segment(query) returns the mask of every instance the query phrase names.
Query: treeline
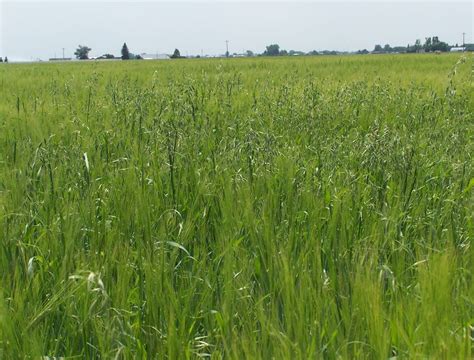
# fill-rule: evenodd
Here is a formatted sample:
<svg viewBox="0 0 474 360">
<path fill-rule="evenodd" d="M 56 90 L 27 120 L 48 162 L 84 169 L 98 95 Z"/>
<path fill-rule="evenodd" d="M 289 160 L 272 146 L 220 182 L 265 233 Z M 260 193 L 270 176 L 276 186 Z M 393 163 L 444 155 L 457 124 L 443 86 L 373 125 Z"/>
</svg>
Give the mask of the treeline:
<svg viewBox="0 0 474 360">
<path fill-rule="evenodd" d="M 112 54 L 105 54 L 97 58 L 98 59 L 115 59 L 130 60 L 134 59 L 139 60 L 143 58 L 139 55 L 134 54 L 130 52 L 126 43 L 124 43 L 121 50 L 121 55 L 120 57 L 116 57 Z M 88 60 L 89 58 L 89 54 L 92 49 L 91 48 L 87 46 L 79 45 L 74 54 L 78 60 Z"/>
<path fill-rule="evenodd" d="M 256 54 L 250 50 L 240 54 L 235 53 L 231 55 L 227 52 L 220 56 L 231 57 L 275 56 L 302 56 L 350 54 L 361 54 L 398 53 L 438 52 L 448 52 L 452 47 L 447 43 L 440 40 L 438 36 L 426 37 L 425 41 L 422 45 L 421 39 L 417 39 L 413 45 L 401 46 L 395 46 L 393 47 L 389 44 L 382 45 L 377 44 L 372 51 L 365 49 L 353 52 L 349 52 L 330 50 L 324 50 L 320 51 L 314 50 L 306 52 L 295 50 L 289 50 L 281 49 L 278 44 L 273 44 L 266 46 L 266 49 L 260 54 Z M 142 59 L 141 55 L 136 55 L 130 52 L 126 43 L 124 43 L 121 52 L 121 57 L 116 57 L 111 54 L 102 55 L 97 59 L 120 59 L 124 60 L 137 59 Z M 79 45 L 75 53 L 76 58 L 83 60 L 89 59 L 90 47 Z M 175 59 L 186 58 L 181 55 L 179 50 L 175 49 L 173 54 L 169 55 L 170 58 Z M 200 57 L 198 54 L 196 57 Z"/>
<path fill-rule="evenodd" d="M 414 45 L 409 44 L 405 47 L 406 46 L 398 46 L 392 47 L 388 44 L 382 47 L 381 45 L 375 45 L 373 53 L 407 53 L 430 52 L 446 52 L 450 51 L 451 47 L 448 43 L 439 40 L 438 36 L 424 38 L 426 43 L 422 44 L 420 39 L 416 40 Z"/>
<path fill-rule="evenodd" d="M 439 40 L 438 36 L 424 38 L 426 43 L 422 44 L 420 39 L 416 40 L 414 45 L 400 46 L 396 46 L 392 47 L 389 43 L 383 46 L 379 44 L 375 45 L 374 49 L 371 51 L 364 49 L 353 52 L 356 54 L 367 54 L 372 53 L 376 54 L 381 53 L 406 53 L 429 52 L 448 52 L 452 47 L 447 43 Z M 318 51 L 314 50 L 306 53 L 301 51 L 289 50 L 291 51 L 281 50 L 279 44 L 273 44 L 266 47 L 266 49 L 262 54 L 258 54 L 258 56 L 275 56 L 298 55 L 327 55 L 348 54 L 351 52 L 345 52 L 329 50 Z"/>
<path fill-rule="evenodd" d="M 445 42 L 438 40 L 440 39 L 436 36 L 432 37 L 429 37 L 425 38 L 425 43 L 421 46 L 421 41 L 418 39 L 413 46 L 408 45 L 407 48 L 407 52 L 409 53 L 420 52 L 418 51 L 423 50 L 426 52 L 433 52 L 437 51 L 444 52 L 450 51 L 451 47 L 450 45 Z"/>
<path fill-rule="evenodd" d="M 309 52 L 306 52 L 294 50 L 290 50 L 288 51 L 280 48 L 279 44 L 273 44 L 266 46 L 266 50 L 261 54 L 257 54 L 257 56 L 287 56 L 316 55 L 335 55 L 343 53 L 338 51 L 330 50 L 325 50 L 319 51 L 313 50 Z M 252 56 L 256 56 L 252 52 Z M 251 51 L 247 51 L 248 54 Z"/>
</svg>

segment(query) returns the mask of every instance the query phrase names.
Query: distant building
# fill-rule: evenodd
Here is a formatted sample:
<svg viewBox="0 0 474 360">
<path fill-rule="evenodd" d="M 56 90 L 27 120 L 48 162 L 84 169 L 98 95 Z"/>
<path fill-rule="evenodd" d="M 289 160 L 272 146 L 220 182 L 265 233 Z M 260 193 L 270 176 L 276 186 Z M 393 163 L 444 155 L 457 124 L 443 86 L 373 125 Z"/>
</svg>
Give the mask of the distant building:
<svg viewBox="0 0 474 360">
<path fill-rule="evenodd" d="M 49 58 L 49 61 L 68 61 L 72 60 L 72 58 Z"/>
<path fill-rule="evenodd" d="M 167 54 L 153 54 L 143 53 L 139 55 L 145 60 L 169 60 L 170 58 L 171 57 Z"/>
<path fill-rule="evenodd" d="M 474 44 L 465 44 L 465 51 L 474 51 Z"/>
<path fill-rule="evenodd" d="M 116 60 L 120 59 L 121 61 L 121 58 L 119 57 L 115 57 L 114 55 L 110 54 L 105 54 L 100 56 L 94 59 L 97 60 Z"/>
<path fill-rule="evenodd" d="M 452 52 L 461 52 L 465 51 L 465 47 L 459 46 L 457 47 L 453 47 L 449 50 Z"/>
</svg>

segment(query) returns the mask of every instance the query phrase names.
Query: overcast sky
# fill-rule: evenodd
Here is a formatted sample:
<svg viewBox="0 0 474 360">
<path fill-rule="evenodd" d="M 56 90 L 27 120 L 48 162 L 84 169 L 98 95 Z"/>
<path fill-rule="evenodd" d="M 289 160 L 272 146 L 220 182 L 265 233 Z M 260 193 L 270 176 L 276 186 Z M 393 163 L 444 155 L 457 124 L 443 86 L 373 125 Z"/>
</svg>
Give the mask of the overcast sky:
<svg viewBox="0 0 474 360">
<path fill-rule="evenodd" d="M 249 49 L 261 53 L 269 43 L 278 43 L 282 48 L 306 51 L 328 49 L 346 50 L 373 49 L 375 44 L 405 45 L 414 43 L 415 39 L 436 35 L 442 40 L 453 44 L 462 42 L 462 33 L 466 32 L 466 42 L 473 42 L 473 2 L 435 1 L 345 1 L 258 1 L 172 1 L 118 1 L 66 0 L 51 2 L 36 0 L 0 0 L 0 56 L 7 56 L 11 59 L 47 58 L 62 55 L 63 47 L 67 56 L 71 56 L 78 44 L 86 45 L 92 48 L 92 57 L 107 53 L 119 55 L 122 43 L 126 41 L 132 53 L 170 53 L 178 47 L 182 54 L 221 54 L 225 52 L 225 40 L 229 40 L 230 53 Z"/>
</svg>

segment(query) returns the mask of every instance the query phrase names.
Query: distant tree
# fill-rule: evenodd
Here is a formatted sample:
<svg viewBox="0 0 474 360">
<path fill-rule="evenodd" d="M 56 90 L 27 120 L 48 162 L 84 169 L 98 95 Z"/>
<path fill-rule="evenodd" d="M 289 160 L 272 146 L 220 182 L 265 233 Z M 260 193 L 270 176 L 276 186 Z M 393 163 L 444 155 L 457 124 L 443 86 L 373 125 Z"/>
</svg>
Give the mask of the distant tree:
<svg viewBox="0 0 474 360">
<path fill-rule="evenodd" d="M 171 58 L 175 59 L 177 58 L 181 58 L 180 51 L 177 49 L 175 49 L 173 55 L 172 53 Z"/>
<path fill-rule="evenodd" d="M 86 46 L 79 45 L 74 54 L 75 55 L 77 59 L 84 60 L 90 59 L 88 55 L 89 53 L 92 49 Z"/>
<path fill-rule="evenodd" d="M 285 50 L 281 50 L 279 53 L 280 56 L 287 56 L 288 54 L 289 53 Z"/>
<path fill-rule="evenodd" d="M 433 51 L 439 51 L 446 52 L 450 51 L 451 47 L 450 45 L 445 42 L 444 42 L 441 41 L 434 45 L 433 46 Z"/>
<path fill-rule="evenodd" d="M 418 38 L 415 42 L 414 48 L 414 52 L 418 52 L 422 49 L 421 40 L 419 39 Z"/>
<path fill-rule="evenodd" d="M 5 57 L 4 62 L 7 63 L 8 63 L 8 59 L 9 58 Z"/>
<path fill-rule="evenodd" d="M 3 63 L 3 59 L 4 58 L 0 57 L 0 63 Z"/>
<path fill-rule="evenodd" d="M 250 50 L 247 50 L 246 52 L 246 56 L 249 57 L 253 57 L 254 56 L 254 52 Z"/>
<path fill-rule="evenodd" d="M 423 46 L 423 49 L 428 52 L 431 51 L 432 51 L 432 39 L 431 37 L 427 37 L 426 39 L 425 37 L 425 42 Z"/>
<path fill-rule="evenodd" d="M 122 57 L 121 55 L 122 60 L 128 60 L 132 57 L 130 57 L 130 53 L 128 47 L 126 43 L 124 43 L 121 51 Z"/>
<path fill-rule="evenodd" d="M 374 51 L 375 52 L 382 52 L 383 50 L 382 46 L 378 44 L 376 46 L 375 44 Z"/>
<path fill-rule="evenodd" d="M 319 55 L 319 52 L 315 50 L 313 50 L 311 51 L 306 55 L 308 55 L 312 56 Z"/>
<path fill-rule="evenodd" d="M 407 53 L 416 53 L 420 51 L 422 47 L 420 42 L 417 40 L 414 45 L 408 45 L 407 48 Z"/>
<path fill-rule="evenodd" d="M 263 55 L 268 56 L 276 56 L 280 55 L 280 48 L 278 44 L 272 44 L 268 46 L 267 45 L 265 51 L 263 54 Z"/>
<path fill-rule="evenodd" d="M 399 53 L 403 53 L 407 52 L 407 47 L 401 46 L 396 46 L 391 48 L 391 52 Z"/>
<path fill-rule="evenodd" d="M 388 53 L 392 51 L 392 49 L 389 44 L 385 44 L 384 49 L 383 47 L 383 51 L 384 51 Z"/>
<path fill-rule="evenodd" d="M 359 50 L 358 49 L 357 54 L 369 54 L 369 51 L 366 49 L 362 49 L 364 50 Z"/>
<path fill-rule="evenodd" d="M 449 51 L 451 47 L 446 43 L 442 41 L 440 41 L 438 36 L 433 36 L 432 39 L 430 51 L 438 51 L 445 52 Z"/>
<path fill-rule="evenodd" d="M 333 51 L 328 50 L 324 50 L 320 53 L 323 55 L 338 55 L 338 52 L 333 50 Z"/>
<path fill-rule="evenodd" d="M 400 52 L 415 53 L 419 52 L 423 50 L 427 52 L 439 51 L 444 52 L 449 51 L 451 47 L 446 43 L 439 40 L 439 36 L 434 36 L 432 37 L 426 37 L 423 45 L 421 44 L 421 40 L 417 39 L 414 45 L 412 47 L 409 43 L 406 48 L 400 47 L 399 53 Z"/>
<path fill-rule="evenodd" d="M 137 60 L 143 60 L 143 57 L 140 55 L 136 55 L 133 57 Z"/>
</svg>

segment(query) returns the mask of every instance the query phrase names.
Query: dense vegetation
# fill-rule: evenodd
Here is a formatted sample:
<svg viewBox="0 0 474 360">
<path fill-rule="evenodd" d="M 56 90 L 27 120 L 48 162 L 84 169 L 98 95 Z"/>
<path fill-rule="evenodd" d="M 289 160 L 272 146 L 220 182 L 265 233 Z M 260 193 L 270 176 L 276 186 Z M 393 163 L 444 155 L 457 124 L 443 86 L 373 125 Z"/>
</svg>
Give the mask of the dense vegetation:
<svg viewBox="0 0 474 360">
<path fill-rule="evenodd" d="M 0 66 L 0 358 L 55 356 L 83 358 L 190 358 L 201 357 L 237 359 L 376 358 L 472 358 L 474 314 L 474 168 L 474 124 L 473 57 L 456 55 L 368 56 L 296 58 L 7 65 Z"/>
</svg>

